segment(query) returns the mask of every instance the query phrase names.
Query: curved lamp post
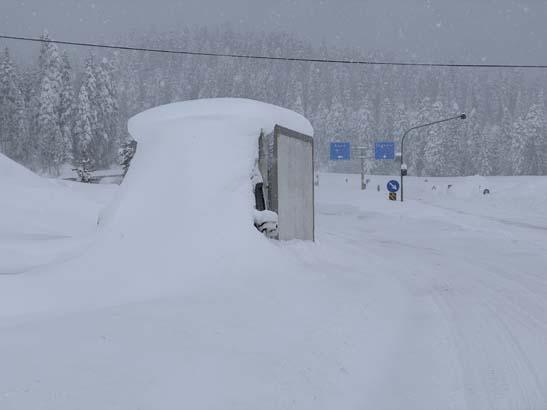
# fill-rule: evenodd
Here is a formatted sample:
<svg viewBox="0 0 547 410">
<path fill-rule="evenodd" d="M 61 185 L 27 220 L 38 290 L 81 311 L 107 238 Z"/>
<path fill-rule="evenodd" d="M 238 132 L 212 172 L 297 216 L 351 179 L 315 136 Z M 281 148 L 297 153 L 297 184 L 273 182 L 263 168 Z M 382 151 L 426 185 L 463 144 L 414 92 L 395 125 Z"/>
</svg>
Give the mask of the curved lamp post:
<svg viewBox="0 0 547 410">
<path fill-rule="evenodd" d="M 405 131 L 401 140 L 401 188 L 400 186 L 401 192 L 401 203 L 404 199 L 403 194 L 403 180 L 406 173 L 406 166 L 404 163 L 404 140 L 408 133 L 414 130 L 442 123 L 453 120 L 459 119 L 464 120 L 467 118 L 466 114 L 460 114 L 460 115 L 444 119 L 429 123 L 416 126 L 409 129 Z"/>
</svg>

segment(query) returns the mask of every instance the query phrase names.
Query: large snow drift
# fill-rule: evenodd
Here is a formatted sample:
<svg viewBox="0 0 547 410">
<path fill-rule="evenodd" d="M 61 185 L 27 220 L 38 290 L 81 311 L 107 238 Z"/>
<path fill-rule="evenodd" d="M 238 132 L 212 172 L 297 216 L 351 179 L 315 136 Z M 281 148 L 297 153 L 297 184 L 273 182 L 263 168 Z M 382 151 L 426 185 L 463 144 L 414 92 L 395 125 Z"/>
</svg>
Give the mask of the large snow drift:
<svg viewBox="0 0 547 410">
<path fill-rule="evenodd" d="M 94 232 L 96 225 L 96 214 L 110 198 L 115 187 L 81 186 L 83 184 L 42 178 L 0 153 L 0 191 L 2 195 L 2 205 L 0 215 L 0 275 L 22 273 L 34 268 L 41 267 L 53 261 L 66 258 L 68 254 L 73 254 L 76 246 L 71 237 Z"/>
<path fill-rule="evenodd" d="M 288 259 L 277 246 L 260 234 L 253 226 L 254 201 L 250 179 L 258 151 L 258 139 L 261 129 L 268 133 L 278 124 L 311 135 L 313 130 L 309 122 L 300 115 L 285 109 L 254 101 L 238 99 L 213 99 L 184 102 L 158 107 L 135 116 L 129 123 L 129 131 L 138 141 L 138 148 L 126 178 L 108 207 L 99 217 L 99 234 L 83 255 L 76 255 L 62 266 L 51 267 L 35 287 L 37 291 L 32 296 L 34 303 L 28 304 L 22 299 L 8 297 L 0 316 L 4 314 L 88 309 L 150 298 L 190 288 L 190 283 L 204 283 L 219 275 L 233 277 L 239 273 L 256 273 L 272 260 Z M 12 295 L 25 290 L 28 285 L 24 279 L 13 281 Z M 62 287 L 48 288 L 52 279 L 63 283 Z"/>
<path fill-rule="evenodd" d="M 234 248 L 253 253 L 261 240 L 253 226 L 253 199 L 250 178 L 258 152 L 258 138 L 261 131 L 271 132 L 276 124 L 310 135 L 314 132 L 309 122 L 302 116 L 286 109 L 255 101 L 242 99 L 205 99 L 171 104 L 151 109 L 131 118 L 128 125 L 130 134 L 138 141 L 138 148 L 116 202 L 103 216 L 101 223 L 114 241 L 126 241 L 135 251 L 154 243 L 154 248 L 169 249 L 168 254 L 189 257 L 224 254 Z"/>
<path fill-rule="evenodd" d="M 0 212 L 0 238 L 12 237 L 15 235 L 50 237 L 69 236 L 76 233 L 82 233 L 93 229 L 96 209 L 89 212 L 85 212 L 93 202 L 97 203 L 97 207 L 103 206 L 101 199 L 94 200 L 94 193 L 100 191 L 94 187 L 87 187 L 83 190 L 81 184 L 64 181 L 43 178 L 5 156 L 0 153 L 0 191 L 4 199 L 2 203 L 2 212 Z"/>
</svg>

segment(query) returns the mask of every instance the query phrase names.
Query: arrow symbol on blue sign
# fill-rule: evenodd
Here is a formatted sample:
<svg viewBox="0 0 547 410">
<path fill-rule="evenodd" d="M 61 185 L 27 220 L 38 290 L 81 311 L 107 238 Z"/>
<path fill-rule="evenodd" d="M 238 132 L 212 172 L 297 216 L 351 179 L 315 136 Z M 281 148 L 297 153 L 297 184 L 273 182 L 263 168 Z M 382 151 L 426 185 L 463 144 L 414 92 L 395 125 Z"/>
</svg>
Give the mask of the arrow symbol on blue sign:
<svg viewBox="0 0 547 410">
<path fill-rule="evenodd" d="M 395 180 L 392 180 L 387 183 L 387 187 L 388 191 L 394 193 L 398 191 L 400 187 L 400 186 L 399 182 Z"/>
</svg>

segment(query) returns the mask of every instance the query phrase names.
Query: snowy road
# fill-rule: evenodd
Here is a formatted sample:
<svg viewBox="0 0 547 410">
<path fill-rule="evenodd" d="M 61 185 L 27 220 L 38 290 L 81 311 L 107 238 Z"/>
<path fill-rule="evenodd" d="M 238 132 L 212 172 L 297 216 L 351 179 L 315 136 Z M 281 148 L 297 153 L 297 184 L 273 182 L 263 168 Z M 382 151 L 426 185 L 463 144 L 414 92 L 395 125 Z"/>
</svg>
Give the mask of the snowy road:
<svg viewBox="0 0 547 410">
<path fill-rule="evenodd" d="M 173 255 L 176 266 L 154 262 L 132 267 L 115 265 L 101 273 L 87 259 L 16 275 L 0 276 L 0 409 L 8 410 L 221 409 L 535 409 L 547 409 L 547 232 L 540 228 L 545 222 L 542 208 L 526 204 L 500 204 L 494 200 L 415 195 L 409 182 L 409 200 L 403 204 L 387 201 L 385 192 L 358 191 L 358 177 L 352 176 L 348 185 L 340 175 L 322 175 L 317 194 L 317 243 L 273 243 L 272 264 L 246 257 L 245 249 L 229 258 L 220 255 L 210 263 L 188 254 Z M 36 261 L 43 257 L 35 237 L 27 239 L 34 245 L 25 248 L 25 238 L 10 242 L 13 249 L 22 246 L 25 261 L 35 251 Z M 24 266 L 14 249 L 10 264 Z"/>
<path fill-rule="evenodd" d="M 452 208 L 454 202 L 442 207 L 427 200 L 405 202 L 404 206 L 386 201 L 383 194 L 369 195 L 359 202 L 352 190 L 345 188 L 320 194 L 319 218 L 322 228 L 320 237 L 322 244 L 342 242 L 361 256 L 364 271 L 369 261 L 381 264 L 383 273 L 397 279 L 409 300 L 406 323 L 410 327 L 402 332 L 401 343 L 394 351 L 393 375 L 398 374 L 389 384 L 391 389 L 422 398 L 411 407 L 412 398 L 399 395 L 388 408 L 440 408 L 443 398 L 433 396 L 443 389 L 444 408 L 449 408 L 451 399 L 453 408 L 488 409 L 547 409 L 547 247 L 547 232 L 533 222 L 524 223 L 517 218 L 538 219 L 531 215 L 519 215 L 514 219 L 485 216 L 480 209 L 463 211 Z M 445 366 L 431 380 L 432 370 L 441 362 L 443 357 Z M 429 403 L 421 401 L 429 394 Z"/>
</svg>

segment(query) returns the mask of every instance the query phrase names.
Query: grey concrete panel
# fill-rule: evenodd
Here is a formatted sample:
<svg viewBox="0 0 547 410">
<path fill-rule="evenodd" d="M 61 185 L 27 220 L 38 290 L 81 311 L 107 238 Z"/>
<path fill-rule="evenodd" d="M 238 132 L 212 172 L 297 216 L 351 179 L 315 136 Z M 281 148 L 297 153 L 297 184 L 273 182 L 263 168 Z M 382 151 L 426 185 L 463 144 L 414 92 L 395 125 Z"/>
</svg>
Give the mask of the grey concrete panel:
<svg viewBox="0 0 547 410">
<path fill-rule="evenodd" d="M 279 240 L 299 239 L 304 240 L 314 240 L 314 195 L 313 172 L 313 141 L 311 137 L 280 127 L 275 128 L 274 155 L 277 160 L 274 165 L 275 175 L 272 182 L 277 186 L 273 202 L 276 206 L 279 219 Z"/>
</svg>

